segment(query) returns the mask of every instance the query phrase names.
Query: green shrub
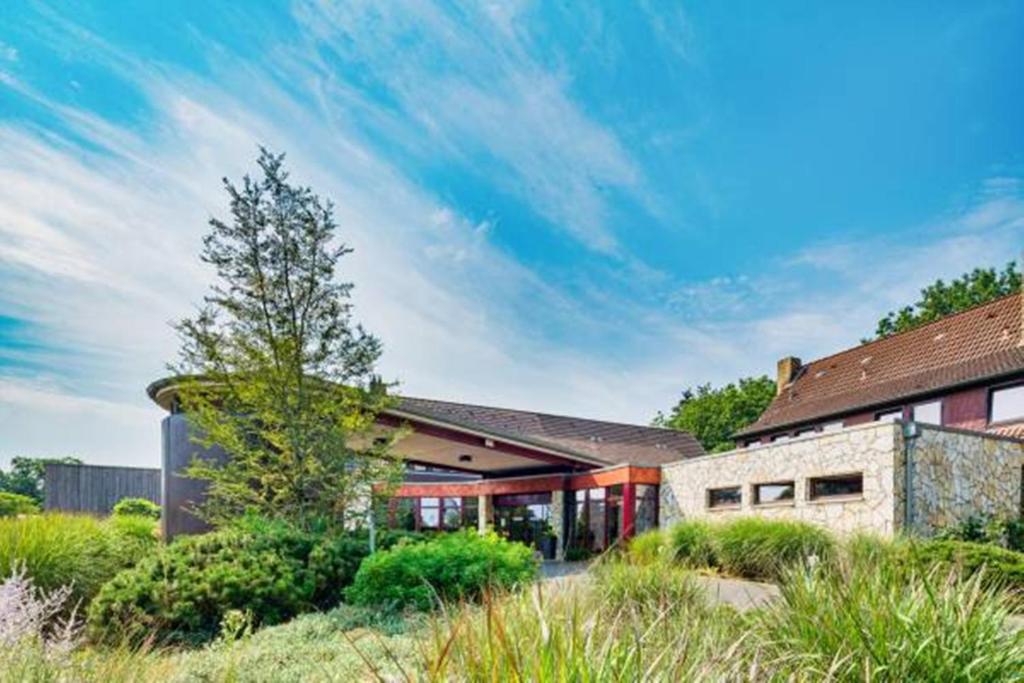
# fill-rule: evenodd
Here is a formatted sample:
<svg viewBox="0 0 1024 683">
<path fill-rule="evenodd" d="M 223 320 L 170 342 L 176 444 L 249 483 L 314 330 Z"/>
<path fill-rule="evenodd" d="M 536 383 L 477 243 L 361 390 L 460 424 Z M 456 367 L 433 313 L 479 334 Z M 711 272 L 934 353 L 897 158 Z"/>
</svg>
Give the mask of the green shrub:
<svg viewBox="0 0 1024 683">
<path fill-rule="evenodd" d="M 524 545 L 507 541 L 492 533 L 481 535 L 472 530 L 442 535 L 424 543 L 402 544 L 367 557 L 362 563 L 351 586 L 345 591 L 346 599 L 353 604 L 397 608 L 411 607 L 424 610 L 434 607 L 438 600 L 469 600 L 479 597 L 487 587 L 511 587 L 529 580 L 535 576 L 537 565 L 531 550 Z"/>
<path fill-rule="evenodd" d="M 595 554 L 592 550 L 583 546 L 575 545 L 571 545 L 565 549 L 564 557 L 565 561 L 572 562 L 578 562 L 587 561 L 593 558 Z"/>
<path fill-rule="evenodd" d="M 662 530 L 655 529 L 643 533 L 629 540 L 628 547 L 628 554 L 635 561 L 642 564 L 653 563 L 662 559 L 665 555 L 667 544 L 666 534 Z"/>
<path fill-rule="evenodd" d="M 147 499 L 141 498 L 124 498 L 114 505 L 112 512 L 114 516 L 125 516 L 148 517 L 152 519 L 159 519 L 161 515 L 161 510 L 160 506 Z"/>
<path fill-rule="evenodd" d="M 12 517 L 23 515 L 38 514 L 40 510 L 38 503 L 31 497 L 19 494 L 6 492 L 0 492 L 0 517 Z"/>
<path fill-rule="evenodd" d="M 940 565 L 956 567 L 968 575 L 982 572 L 986 583 L 1008 587 L 1017 590 L 1024 590 L 1024 554 L 993 545 L 950 540 L 933 540 L 908 545 L 904 553 L 918 566 Z"/>
<path fill-rule="evenodd" d="M 727 573 L 741 577 L 772 580 L 778 578 L 787 568 L 808 562 L 812 556 L 821 562 L 828 562 L 835 557 L 835 541 L 829 533 L 820 527 L 802 522 L 762 519 L 758 517 L 744 517 L 729 522 L 714 528 L 715 551 L 719 566 Z"/>
<path fill-rule="evenodd" d="M 135 567 L 114 577 L 100 592 L 88 612 L 89 632 L 96 639 L 116 642 L 124 638 L 135 644 L 152 635 L 158 642 L 194 644 L 208 641 L 217 636 L 222 621 L 228 613 L 238 610 L 249 614 L 255 626 L 279 623 L 307 611 L 332 607 L 340 601 L 344 589 L 352 582 L 361 560 L 368 554 L 368 538 L 362 533 L 335 535 L 295 528 L 285 522 L 246 517 L 230 528 L 195 537 L 186 537 L 175 541 Z M 396 542 L 397 536 L 383 539 L 386 544 Z M 139 518 L 121 517 L 118 522 Z"/>
<path fill-rule="evenodd" d="M 53 590 L 62 586 L 72 586 L 72 602 L 88 602 L 106 581 L 151 552 L 158 543 L 153 533 L 154 523 L 145 519 L 149 535 L 142 531 L 142 523 L 135 518 L 100 520 L 90 516 L 47 513 L 25 517 L 0 519 L 0 577 L 8 576 L 14 563 L 23 563 L 36 585 L 46 590 Z"/>
<path fill-rule="evenodd" d="M 717 562 L 715 551 L 715 528 L 705 522 L 698 520 L 679 522 L 668 530 L 668 547 L 672 558 L 676 561 L 690 567 L 700 568 L 716 566 Z"/>
</svg>

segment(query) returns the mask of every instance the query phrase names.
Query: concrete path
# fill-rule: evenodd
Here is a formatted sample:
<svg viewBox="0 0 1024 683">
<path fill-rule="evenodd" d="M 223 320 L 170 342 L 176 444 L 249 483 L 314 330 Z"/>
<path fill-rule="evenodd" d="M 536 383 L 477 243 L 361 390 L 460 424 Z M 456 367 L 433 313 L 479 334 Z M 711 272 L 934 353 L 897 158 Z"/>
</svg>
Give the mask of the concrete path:
<svg viewBox="0 0 1024 683">
<path fill-rule="evenodd" d="M 741 611 L 762 606 L 780 595 L 778 587 L 774 585 L 745 580 L 694 574 L 694 578 L 705 588 L 710 599 L 715 602 L 727 604 Z"/>
</svg>

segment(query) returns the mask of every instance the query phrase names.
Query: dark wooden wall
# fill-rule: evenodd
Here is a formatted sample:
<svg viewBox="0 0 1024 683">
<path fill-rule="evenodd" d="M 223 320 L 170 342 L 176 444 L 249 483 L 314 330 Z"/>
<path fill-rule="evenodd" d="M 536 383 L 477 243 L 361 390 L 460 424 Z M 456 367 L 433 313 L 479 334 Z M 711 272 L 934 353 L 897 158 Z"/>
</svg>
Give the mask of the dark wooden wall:
<svg viewBox="0 0 1024 683">
<path fill-rule="evenodd" d="M 44 509 L 51 510 L 108 514 L 119 500 L 130 497 L 145 498 L 157 504 L 161 502 L 161 469 L 88 465 L 47 464 L 45 476 L 45 496 Z"/>
</svg>

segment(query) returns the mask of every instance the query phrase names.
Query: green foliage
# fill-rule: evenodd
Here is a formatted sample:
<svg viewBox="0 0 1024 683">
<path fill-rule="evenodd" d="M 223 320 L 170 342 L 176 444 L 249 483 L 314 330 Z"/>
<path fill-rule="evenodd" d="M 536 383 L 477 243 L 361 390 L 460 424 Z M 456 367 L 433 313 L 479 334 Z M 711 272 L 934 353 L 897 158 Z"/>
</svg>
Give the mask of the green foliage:
<svg viewBox="0 0 1024 683">
<path fill-rule="evenodd" d="M 834 557 L 836 544 L 831 535 L 821 527 L 801 522 L 765 519 L 757 517 L 748 517 L 734 520 L 717 528 L 716 541 L 716 555 L 721 567 L 725 572 L 741 577 L 765 579 L 776 579 L 789 568 L 806 564 L 812 556 L 820 562 L 828 562 Z"/>
<path fill-rule="evenodd" d="M 112 512 L 114 516 L 131 516 L 148 517 L 155 520 L 160 518 L 161 514 L 161 510 L 160 506 L 147 499 L 141 498 L 124 498 L 114 505 Z"/>
<path fill-rule="evenodd" d="M 279 520 L 248 516 L 237 521 L 232 527 L 201 536 L 180 538 L 126 572 L 120 573 L 104 586 L 90 608 L 88 616 L 90 633 L 100 641 L 140 643 L 151 637 L 162 643 L 201 643 L 216 638 L 226 617 L 236 610 L 249 614 L 255 626 L 280 623 L 302 612 L 332 607 L 340 601 L 343 589 L 351 583 L 362 558 L 369 554 L 366 534 L 338 534 L 300 528 Z M 384 543 L 391 543 L 401 536 L 388 534 Z M 120 517 L 117 522 L 140 518 Z"/>
<path fill-rule="evenodd" d="M 714 529 L 709 523 L 699 520 L 682 521 L 667 530 L 669 552 L 672 559 L 686 566 L 700 568 L 717 566 L 715 547 Z"/>
<path fill-rule="evenodd" d="M 5 492 L 23 495 L 33 499 L 38 505 L 42 505 L 44 501 L 44 488 L 45 468 L 47 463 L 68 464 L 82 464 L 81 460 L 73 457 L 53 458 L 43 458 L 13 457 L 11 463 L 10 470 L 6 473 L 0 470 L 0 492 Z"/>
<path fill-rule="evenodd" d="M 1020 517 L 1006 518 L 983 514 L 970 516 L 945 529 L 937 536 L 942 539 L 957 540 L 991 544 L 1024 553 L 1024 518 Z"/>
<path fill-rule="evenodd" d="M 936 540 L 908 545 L 905 554 L 917 566 L 929 566 L 936 565 L 953 567 L 969 575 L 981 573 L 986 583 L 998 586 L 1005 586 L 1018 590 L 1024 590 L 1024 554 L 993 545 L 952 540 Z"/>
<path fill-rule="evenodd" d="M 381 352 L 380 342 L 351 321 L 351 285 L 335 278 L 339 260 L 351 250 L 337 245 L 332 207 L 309 189 L 289 184 L 282 158 L 261 149 L 258 178 L 245 177 L 240 187 L 225 180 L 233 218 L 228 222 L 212 219 L 201 259 L 215 268 L 218 278 L 198 315 L 175 326 L 183 343 L 176 366 L 178 399 L 195 428 L 193 438 L 202 446 L 220 445 L 230 456 L 225 462 L 195 459 L 187 474 L 208 484 L 207 499 L 198 512 L 206 519 L 221 526 L 248 511 L 294 521 L 325 520 L 343 529 L 350 509 L 370 496 L 374 485 L 398 482 L 402 465 L 389 449 L 394 438 L 373 433 L 376 415 L 394 401 L 372 370 Z"/>
<path fill-rule="evenodd" d="M 590 549 L 584 546 L 576 545 L 571 545 L 565 549 L 564 559 L 568 562 L 581 562 L 591 560 L 594 556 L 594 552 Z"/>
<path fill-rule="evenodd" d="M 878 322 L 875 334 L 876 340 L 907 331 L 949 315 L 977 306 L 1007 295 L 1020 291 L 1022 281 L 1015 262 L 1011 262 L 1001 271 L 997 272 L 995 268 L 978 268 L 948 283 L 940 279 L 921 290 L 921 298 L 914 304 L 889 313 Z"/>
<path fill-rule="evenodd" d="M 628 544 L 628 554 L 636 561 L 642 564 L 654 563 L 664 558 L 668 540 L 664 531 L 658 529 L 654 529 L 643 533 L 631 539 Z"/>
<path fill-rule="evenodd" d="M 25 517 L 0 519 L 0 577 L 8 576 L 14 563 L 24 563 L 28 574 L 38 586 L 46 590 L 53 590 L 63 586 L 72 586 L 72 602 L 88 602 L 110 578 L 152 552 L 157 544 L 152 520 L 136 518 L 101 520 L 92 517 L 53 513 Z"/>
<path fill-rule="evenodd" d="M 36 500 L 28 496 L 14 493 L 0 492 L 0 517 L 11 517 L 21 515 L 35 514 L 40 512 L 40 507 Z"/>
<path fill-rule="evenodd" d="M 776 394 L 776 383 L 766 376 L 755 378 L 744 378 L 714 390 L 710 384 L 699 385 L 695 390 L 686 388 L 681 399 L 667 416 L 659 414 L 653 422 L 657 426 L 689 432 L 698 440 L 707 452 L 723 452 L 736 447 L 732 437 L 736 432 L 757 420 L 774 398 Z"/>
<path fill-rule="evenodd" d="M 487 588 L 506 588 L 524 583 L 536 576 L 537 564 L 529 548 L 522 544 L 510 542 L 492 533 L 481 535 L 471 530 L 442 535 L 423 543 L 400 544 L 389 550 L 376 553 L 363 561 L 352 585 L 346 591 L 346 600 L 357 605 L 427 610 L 437 606 L 439 600 L 472 600 L 479 597 Z"/>
<path fill-rule="evenodd" d="M 611 602 L 625 608 L 667 613 L 683 607 L 690 608 L 704 603 L 706 596 L 690 572 L 656 562 L 634 564 L 614 560 L 600 564 L 593 569 L 593 575 L 599 591 Z"/>
</svg>

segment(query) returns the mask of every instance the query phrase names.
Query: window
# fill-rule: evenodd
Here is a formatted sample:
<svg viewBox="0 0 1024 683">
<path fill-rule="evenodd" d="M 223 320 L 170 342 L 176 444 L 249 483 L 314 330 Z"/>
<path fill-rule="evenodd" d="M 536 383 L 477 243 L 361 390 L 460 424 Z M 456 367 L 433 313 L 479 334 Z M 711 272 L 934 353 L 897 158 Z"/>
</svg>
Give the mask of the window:
<svg viewBox="0 0 1024 683">
<path fill-rule="evenodd" d="M 807 428 L 797 431 L 795 438 L 800 439 L 806 438 L 814 435 L 817 433 L 815 428 Z"/>
<path fill-rule="evenodd" d="M 635 489 L 635 500 L 634 533 L 639 534 L 656 527 L 658 519 L 658 486 L 654 485 L 636 484 Z"/>
<path fill-rule="evenodd" d="M 887 411 L 876 414 L 875 419 L 876 422 L 891 422 L 902 419 L 903 415 L 902 409 L 894 409 L 896 410 Z"/>
<path fill-rule="evenodd" d="M 436 497 L 425 497 L 420 499 L 420 527 L 436 529 L 440 527 L 440 499 Z"/>
<path fill-rule="evenodd" d="M 929 424 L 942 425 L 942 400 L 937 400 L 916 405 L 911 409 L 911 416 L 913 420 Z"/>
<path fill-rule="evenodd" d="M 827 423 L 822 426 L 822 432 L 831 432 L 840 431 L 843 427 L 843 421 L 835 421 L 833 422 Z"/>
<path fill-rule="evenodd" d="M 1000 422 L 1024 418 L 1024 385 L 995 389 L 991 392 L 990 403 L 990 422 Z"/>
<path fill-rule="evenodd" d="M 741 487 L 737 486 L 730 487 L 716 488 L 707 490 L 707 508 L 739 507 L 742 501 Z"/>
<path fill-rule="evenodd" d="M 474 529 L 478 527 L 479 517 L 479 501 L 477 497 L 463 497 L 463 522 L 465 527 Z"/>
<path fill-rule="evenodd" d="M 793 481 L 785 481 L 760 484 L 754 486 L 754 504 L 759 505 L 791 501 L 794 499 L 795 485 Z"/>
<path fill-rule="evenodd" d="M 860 496 L 863 492 L 863 473 L 857 473 L 834 475 L 811 478 L 809 482 L 809 496 L 811 500 L 849 496 Z"/>
<path fill-rule="evenodd" d="M 788 434 L 779 434 L 771 438 L 771 442 L 775 443 L 780 442 L 778 443 L 789 441 L 792 437 Z"/>
<path fill-rule="evenodd" d="M 449 530 L 454 530 L 459 529 L 462 525 L 462 498 L 458 497 L 447 497 L 442 500 L 443 509 L 442 520 L 444 529 Z"/>
</svg>

